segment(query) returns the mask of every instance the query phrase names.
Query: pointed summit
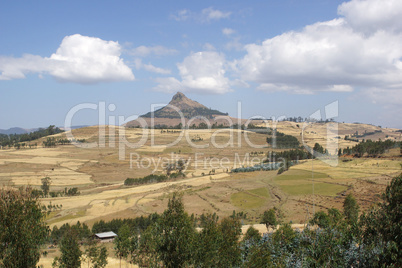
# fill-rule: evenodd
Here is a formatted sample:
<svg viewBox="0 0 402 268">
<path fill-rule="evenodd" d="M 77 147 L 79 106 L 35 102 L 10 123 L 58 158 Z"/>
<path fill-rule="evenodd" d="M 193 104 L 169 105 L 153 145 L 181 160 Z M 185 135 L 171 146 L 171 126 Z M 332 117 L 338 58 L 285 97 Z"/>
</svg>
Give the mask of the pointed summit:
<svg viewBox="0 0 402 268">
<path fill-rule="evenodd" d="M 162 108 L 155 111 L 153 115 L 149 112 L 141 116 L 147 118 L 154 116 L 156 118 L 180 118 L 180 115 L 177 110 L 180 110 L 184 117 L 188 119 L 197 116 L 203 116 L 208 118 L 212 118 L 216 115 L 228 115 L 217 110 L 212 110 L 201 104 L 196 101 L 192 100 L 188 98 L 181 92 L 177 92 L 172 98 L 168 105 Z"/>
<path fill-rule="evenodd" d="M 176 100 L 180 100 L 184 98 L 188 98 L 181 92 L 179 91 L 172 97 L 172 101 Z"/>
<path fill-rule="evenodd" d="M 177 92 L 172 98 L 172 100 L 168 104 L 176 107 L 181 110 L 186 110 L 196 108 L 208 109 L 208 108 L 201 104 L 188 98 L 181 92 Z M 168 108 L 170 107 L 165 107 Z"/>
</svg>

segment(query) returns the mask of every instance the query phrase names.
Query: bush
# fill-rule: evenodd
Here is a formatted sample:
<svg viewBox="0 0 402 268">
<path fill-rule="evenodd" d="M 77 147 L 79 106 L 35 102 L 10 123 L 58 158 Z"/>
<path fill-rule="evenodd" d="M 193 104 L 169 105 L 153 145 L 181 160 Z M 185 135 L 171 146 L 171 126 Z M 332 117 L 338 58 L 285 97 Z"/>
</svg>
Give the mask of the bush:
<svg viewBox="0 0 402 268">
<path fill-rule="evenodd" d="M 124 181 L 124 185 L 127 186 L 138 185 L 154 183 L 163 182 L 169 180 L 169 179 L 170 178 L 165 175 L 156 175 L 152 174 L 141 178 L 128 178 Z"/>
</svg>

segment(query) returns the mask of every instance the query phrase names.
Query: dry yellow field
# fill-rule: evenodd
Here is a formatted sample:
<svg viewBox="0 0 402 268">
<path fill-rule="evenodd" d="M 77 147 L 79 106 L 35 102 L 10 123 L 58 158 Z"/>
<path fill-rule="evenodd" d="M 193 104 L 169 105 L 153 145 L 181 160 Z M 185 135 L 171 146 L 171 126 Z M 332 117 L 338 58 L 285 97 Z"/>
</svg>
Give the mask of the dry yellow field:
<svg viewBox="0 0 402 268">
<path fill-rule="evenodd" d="M 57 205 L 58 209 L 51 211 L 46 220 L 50 227 L 81 222 L 91 226 L 95 221 L 141 216 L 156 212 L 161 213 L 166 209 L 168 199 L 175 190 L 183 193 L 183 201 L 188 214 L 216 213 L 220 218 L 229 216 L 235 211 L 247 214 L 242 220 L 243 235 L 252 224 L 261 234 L 267 232 L 266 227 L 260 223 L 260 216 L 265 210 L 275 207 L 281 210 L 285 222 L 292 221 L 292 228 L 302 228 L 315 211 L 333 207 L 341 209 L 344 196 L 349 192 L 354 194 L 361 208 L 366 209 L 379 200 L 379 196 L 394 175 L 401 172 L 401 161 L 396 150 L 385 153 L 387 158 L 356 159 L 340 158 L 331 166 L 320 160 L 305 160 L 294 166 L 288 171 L 278 176 L 276 171 L 262 171 L 242 173 L 230 173 L 231 168 L 260 164 L 269 151 L 282 151 L 268 147 L 266 135 L 244 130 L 223 129 L 203 130 L 153 130 L 104 126 L 98 127 L 94 126 L 74 130 L 70 133 L 77 139 L 87 139 L 83 149 L 72 145 L 61 145 L 54 148 L 41 148 L 43 138 L 37 141 L 38 147 L 33 149 L 0 149 L 0 185 L 18 187 L 25 184 L 40 189 L 41 178 L 51 177 L 50 191 L 62 191 L 66 188 L 78 187 L 81 195 L 69 197 L 42 198 L 41 203 Z M 358 124 L 339 124 L 335 132 L 325 124 L 306 125 L 303 132 L 303 123 L 278 122 L 276 126 L 278 131 L 297 137 L 302 145 L 313 147 L 316 141 L 330 151 L 354 146 L 356 142 L 343 139 L 344 135 L 377 131 L 373 138 L 400 140 L 401 134 L 393 129 L 380 129 L 374 126 Z M 177 162 L 184 159 L 186 177 L 165 182 L 130 187 L 124 186 L 124 179 L 144 177 L 152 173 L 165 174 L 164 164 Z M 120 261 L 113 256 L 113 249 L 110 245 L 108 267 L 120 267 Z M 50 267 L 56 252 L 41 259 L 39 265 Z M 54 138 L 67 138 L 69 133 L 59 133 Z M 135 267 L 128 264 L 122 260 L 122 267 Z"/>
<path fill-rule="evenodd" d="M 70 133 L 61 133 L 53 136 L 57 139 L 73 135 L 75 139 L 86 139 L 85 149 L 71 145 L 61 145 L 54 148 L 42 148 L 41 143 L 45 138 L 35 142 L 39 145 L 36 149 L 0 150 L 0 184 L 10 186 L 30 185 L 39 189 L 42 177 L 51 177 L 51 191 L 62 191 L 66 187 L 78 187 L 81 195 L 72 197 L 43 198 L 42 202 L 63 205 L 61 209 L 51 212 L 47 219 L 50 226 L 80 221 L 90 224 L 101 219 L 133 217 L 163 211 L 170 193 L 177 191 L 183 192 L 185 205 L 188 212 L 196 214 L 216 212 L 220 217 L 229 216 L 234 210 L 240 211 L 246 208 L 247 216 L 246 222 L 258 223 L 260 214 L 265 210 L 274 206 L 283 210 L 286 219 L 298 223 L 304 223 L 312 205 L 316 203 L 318 209 L 341 206 L 342 196 L 345 192 L 352 192 L 361 197 L 360 202 L 363 207 L 367 207 L 376 200 L 376 196 L 382 191 L 392 175 L 401 171 L 401 158 L 371 159 L 339 159 L 337 166 L 330 166 L 319 160 L 302 162 L 290 169 L 289 174 L 294 174 L 291 181 L 281 181 L 274 171 L 242 173 L 229 173 L 232 168 L 259 164 L 270 150 L 279 151 L 268 147 L 266 143 L 266 135 L 245 130 L 229 129 L 197 130 L 155 130 L 104 126 L 98 127 L 94 126 L 74 130 Z M 339 124 L 335 137 L 331 134 L 328 140 L 328 124 L 315 124 L 306 126 L 302 135 L 303 123 L 278 122 L 276 126 L 278 131 L 292 135 L 312 148 L 317 141 L 325 147 L 331 143 L 337 143 L 340 148 L 353 146 L 355 142 L 343 140 L 343 136 L 355 133 L 371 132 L 380 129 L 376 126 L 357 124 Z M 139 178 L 153 173 L 160 174 L 165 173 L 163 165 L 180 159 L 187 161 L 184 178 L 160 183 L 129 187 L 123 185 L 125 178 Z M 325 174 L 325 178 L 316 181 L 316 191 L 314 197 L 308 192 L 310 187 L 306 172 L 311 172 L 312 166 L 317 173 Z M 392 129 L 382 129 L 381 133 L 391 139 L 399 139 L 401 134 Z M 266 196 L 259 196 L 258 189 L 266 189 Z M 245 199 L 238 202 L 239 197 Z"/>
</svg>

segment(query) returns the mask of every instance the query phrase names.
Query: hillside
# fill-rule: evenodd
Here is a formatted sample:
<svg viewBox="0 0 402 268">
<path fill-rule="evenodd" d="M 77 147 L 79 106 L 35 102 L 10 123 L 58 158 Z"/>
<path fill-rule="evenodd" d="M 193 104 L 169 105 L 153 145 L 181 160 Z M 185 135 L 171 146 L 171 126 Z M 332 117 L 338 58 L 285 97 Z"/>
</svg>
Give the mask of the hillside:
<svg viewBox="0 0 402 268">
<path fill-rule="evenodd" d="M 24 134 L 33 132 L 38 130 L 40 128 L 26 129 L 18 127 L 12 127 L 14 128 L 4 129 L 0 129 L 0 134 L 10 135 L 11 134 Z"/>
<path fill-rule="evenodd" d="M 227 113 L 223 113 L 217 110 L 210 109 L 203 105 L 195 101 L 188 98 L 181 92 L 177 92 L 167 106 L 166 106 L 155 111 L 153 116 L 151 111 L 141 116 L 147 118 L 152 116 L 159 118 L 181 118 L 181 117 L 177 110 L 181 112 L 185 118 L 189 119 L 196 116 L 203 116 L 208 118 L 212 118 L 217 115 L 227 115 Z"/>
<path fill-rule="evenodd" d="M 42 143 L 47 137 L 32 141 L 39 146 L 25 149 L 3 148 L 0 152 L 0 184 L 13 186 L 30 185 L 40 190 L 41 178 L 48 176 L 52 181 L 50 191 L 62 191 L 66 188 L 78 187 L 82 195 L 70 197 L 60 196 L 53 198 L 45 198 L 43 202 L 62 205 L 62 209 L 49 215 L 48 224 L 60 226 L 64 223 L 74 223 L 78 220 L 90 224 L 100 219 L 109 220 L 114 218 L 131 217 L 157 212 L 162 212 L 166 205 L 168 195 L 174 191 L 183 191 L 187 210 L 193 214 L 216 213 L 221 217 L 229 216 L 234 210 L 248 212 L 247 223 L 259 222 L 259 215 L 268 208 L 279 207 L 284 211 L 285 218 L 296 223 L 304 223 L 308 207 L 314 199 L 319 209 L 334 207 L 341 208 L 343 194 L 351 192 L 358 198 L 359 205 L 365 209 L 378 199 L 378 194 L 384 190 L 392 175 L 400 171 L 399 147 L 396 152 L 391 151 L 383 158 L 340 159 L 337 167 L 331 167 L 319 161 L 314 161 L 315 197 L 311 196 L 311 161 L 303 161 L 282 175 L 277 175 L 277 171 L 264 171 L 241 173 L 231 173 L 230 169 L 246 165 L 254 165 L 272 150 L 278 152 L 282 150 L 269 148 L 266 142 L 266 135 L 245 130 L 231 129 L 191 129 L 170 131 L 135 129 L 111 126 L 106 126 L 105 130 L 107 147 L 79 148 L 69 144 L 48 148 L 42 147 Z M 128 178 L 141 178 L 151 174 L 167 174 L 161 164 L 166 161 L 177 161 L 178 158 L 188 160 L 188 165 L 185 171 L 186 177 L 165 182 L 129 187 L 124 186 L 124 181 Z M 313 147 L 316 141 L 325 146 L 326 124 L 316 123 L 309 127 L 305 140 L 308 145 Z M 89 143 L 100 142 L 98 125 L 74 130 L 71 132 L 76 139 L 84 139 Z M 339 132 L 343 135 L 351 135 L 357 131 L 364 134 L 363 127 L 369 132 L 374 132 L 378 128 L 360 124 L 353 125 L 339 123 Z M 300 130 L 295 122 L 278 122 L 277 127 L 279 131 L 300 137 Z M 125 158 L 121 159 L 121 149 L 124 145 L 124 140 L 118 141 L 119 133 L 124 133 L 127 141 L 133 144 L 139 142 L 143 134 L 149 137 L 144 144 L 137 148 L 125 147 Z M 389 139 L 399 140 L 399 131 L 387 129 L 382 129 L 381 135 L 388 135 Z M 356 141 L 340 139 L 339 148 L 355 147 Z M 65 139 L 67 131 L 50 136 L 56 139 Z M 262 145 L 258 149 L 253 145 Z"/>
</svg>

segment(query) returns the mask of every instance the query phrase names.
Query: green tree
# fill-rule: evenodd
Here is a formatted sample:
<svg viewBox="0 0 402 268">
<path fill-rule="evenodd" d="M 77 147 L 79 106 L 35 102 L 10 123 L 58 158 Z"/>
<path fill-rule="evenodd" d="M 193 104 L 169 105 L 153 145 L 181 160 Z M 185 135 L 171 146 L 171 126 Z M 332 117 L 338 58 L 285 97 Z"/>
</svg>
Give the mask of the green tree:
<svg viewBox="0 0 402 268">
<path fill-rule="evenodd" d="M 326 228 L 330 226 L 330 219 L 328 215 L 323 211 L 320 211 L 315 213 L 313 219 L 310 220 L 310 223 L 314 225 L 318 225 L 318 227 L 322 228 Z"/>
<path fill-rule="evenodd" d="M 329 208 L 331 209 L 328 209 L 327 213 L 320 211 L 315 213 L 313 219 L 311 219 L 309 223 L 318 225 L 318 227 L 323 228 L 330 228 L 330 229 L 344 225 L 343 216 L 341 212 L 337 209 L 333 208 Z"/>
<path fill-rule="evenodd" d="M 325 150 L 324 149 L 319 143 L 315 143 L 313 150 L 316 152 L 323 154 L 324 154 Z"/>
<path fill-rule="evenodd" d="M 271 252 L 268 243 L 262 243 L 262 244 L 254 246 L 251 247 L 248 251 L 245 257 L 247 257 L 246 258 L 243 264 L 243 267 L 257 268 L 264 267 L 276 267 L 273 262 L 272 259 Z"/>
<path fill-rule="evenodd" d="M 221 232 L 219 231 L 216 214 L 210 214 L 206 215 L 202 214 L 200 219 L 201 223 L 202 230 L 198 233 L 197 238 L 196 250 L 195 259 L 196 266 L 205 267 L 212 267 L 217 263 L 218 259 L 218 252 L 220 245 L 221 236 Z"/>
<path fill-rule="evenodd" d="M 344 214 L 347 220 L 352 223 L 356 223 L 358 219 L 359 207 L 356 200 L 350 192 L 346 197 L 343 204 Z"/>
<path fill-rule="evenodd" d="M 49 193 L 51 182 L 51 181 L 50 177 L 44 177 L 46 178 L 42 178 L 41 181 L 42 183 L 41 188 L 45 197 L 47 197 Z"/>
<path fill-rule="evenodd" d="M 44 221 L 44 214 L 42 213 L 40 204 L 37 198 L 33 194 L 30 188 L 21 189 L 17 190 L 9 189 L 0 189 L 0 267 L 35 267 L 40 257 L 40 246 L 44 243 L 48 233 L 48 228 Z"/>
<path fill-rule="evenodd" d="M 102 268 L 106 267 L 108 263 L 107 259 L 108 255 L 107 250 L 105 246 L 101 246 L 103 247 L 98 248 L 98 254 L 95 258 L 93 262 L 94 264 L 94 268 Z"/>
<path fill-rule="evenodd" d="M 243 267 L 269 267 L 268 265 L 273 262 L 270 259 L 270 253 L 268 249 L 267 251 L 266 243 L 262 243 L 262 238 L 258 230 L 250 226 L 245 235 L 241 244 L 242 250 Z"/>
<path fill-rule="evenodd" d="M 245 235 L 243 239 L 243 241 L 249 241 L 253 244 L 255 244 L 261 239 L 261 235 L 260 235 L 259 231 L 252 226 L 250 226 L 247 230 Z"/>
<path fill-rule="evenodd" d="M 192 262 L 192 257 L 193 245 L 195 238 L 195 229 L 188 214 L 184 211 L 184 207 L 180 194 L 174 193 L 172 198 L 168 201 L 168 208 L 163 213 L 155 226 L 155 231 L 157 236 L 156 243 L 156 251 L 160 260 L 167 267 L 183 267 Z"/>
<path fill-rule="evenodd" d="M 134 263 L 138 264 L 139 267 L 144 267 L 148 266 L 153 267 L 157 266 L 158 260 L 157 244 L 157 240 L 160 234 L 156 233 L 156 229 L 155 225 L 150 225 L 145 231 L 141 233 L 136 250 L 132 253 L 132 259 Z"/>
<path fill-rule="evenodd" d="M 400 175 L 392 179 L 391 183 L 387 187 L 385 192 L 382 196 L 383 202 L 379 204 L 378 208 L 371 211 L 367 214 L 363 214 L 361 218 L 361 223 L 363 230 L 363 242 L 367 245 L 373 248 L 378 248 L 382 250 L 377 255 L 376 263 L 372 264 L 373 266 L 390 267 L 402 267 L 402 220 L 402 172 Z"/>
<path fill-rule="evenodd" d="M 92 238 L 90 238 L 86 240 L 84 245 L 85 247 L 85 249 L 83 253 L 85 254 L 85 258 L 88 264 L 88 268 L 90 267 L 90 265 L 95 257 L 96 257 L 97 250 L 96 245 L 96 240 Z"/>
<path fill-rule="evenodd" d="M 275 209 L 272 209 L 265 211 L 262 216 L 262 220 L 261 223 L 265 224 L 268 231 L 269 227 L 275 229 L 277 224 L 278 224 L 275 213 Z"/>
<path fill-rule="evenodd" d="M 77 235 L 74 231 L 70 230 L 66 232 L 60 243 L 60 249 L 61 255 L 59 259 L 55 260 L 58 261 L 58 267 L 63 268 L 76 268 L 81 267 L 81 259 L 82 253 L 79 246 L 78 242 Z"/>
<path fill-rule="evenodd" d="M 281 225 L 275 233 L 273 233 L 273 239 L 276 244 L 287 245 L 291 243 L 292 241 L 296 236 L 296 234 L 291 227 L 291 226 L 288 222 L 287 224 Z"/>
<path fill-rule="evenodd" d="M 85 246 L 85 250 L 84 252 L 86 260 L 88 264 L 88 268 L 89 268 L 91 263 L 93 265 L 90 267 L 96 268 L 101 268 L 106 267 L 107 263 L 107 256 L 108 256 L 106 247 L 102 245 L 102 247 L 98 245 L 98 241 L 92 238 L 88 238 L 86 241 Z"/>
<path fill-rule="evenodd" d="M 241 251 L 239 242 L 241 234 L 241 224 L 238 218 L 232 219 L 234 218 L 224 218 L 220 224 L 219 229 L 222 235 L 222 238 L 220 242 L 219 247 L 218 254 L 219 258 L 216 267 L 239 267 L 241 260 Z"/>
<path fill-rule="evenodd" d="M 116 255 L 120 260 L 120 268 L 121 266 L 121 262 L 122 258 L 127 259 L 129 255 L 130 251 L 130 238 L 131 234 L 130 229 L 128 225 L 124 224 L 119 230 L 117 238 L 115 238 L 114 242 Z"/>
</svg>

